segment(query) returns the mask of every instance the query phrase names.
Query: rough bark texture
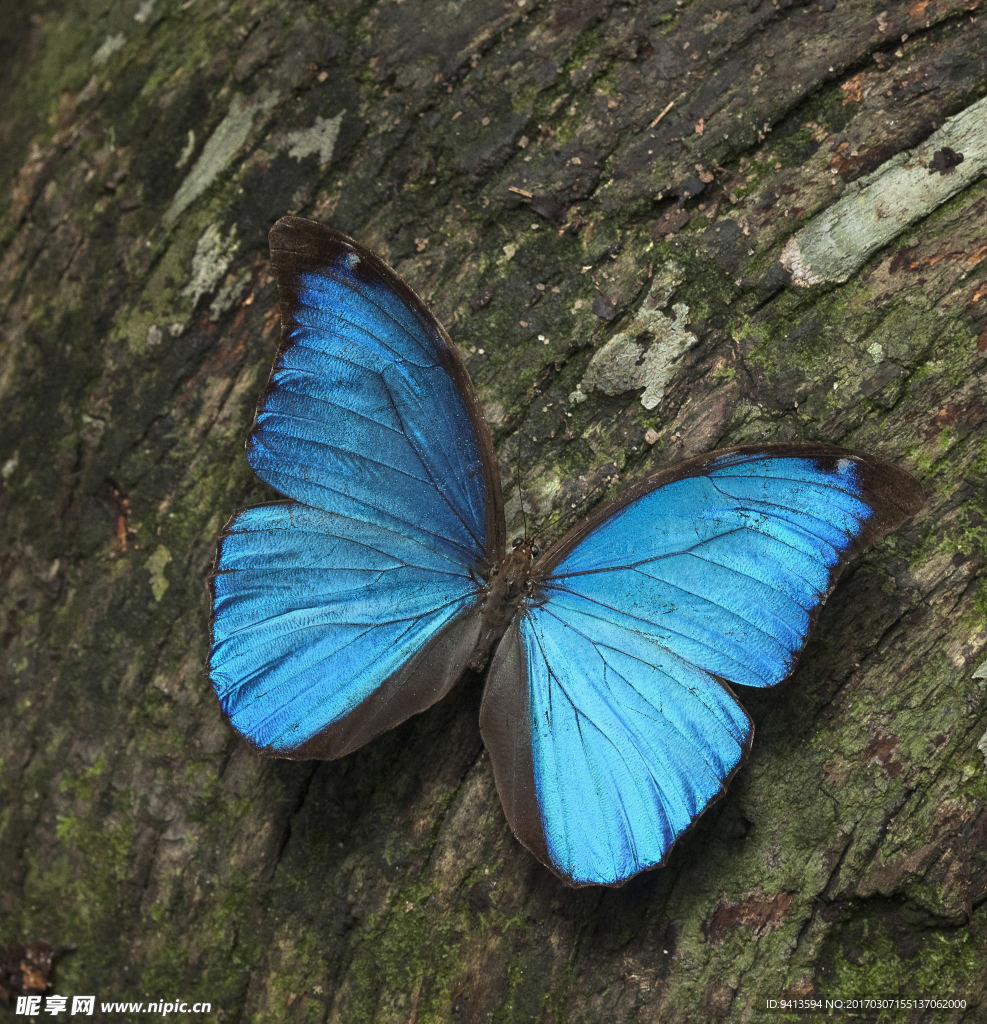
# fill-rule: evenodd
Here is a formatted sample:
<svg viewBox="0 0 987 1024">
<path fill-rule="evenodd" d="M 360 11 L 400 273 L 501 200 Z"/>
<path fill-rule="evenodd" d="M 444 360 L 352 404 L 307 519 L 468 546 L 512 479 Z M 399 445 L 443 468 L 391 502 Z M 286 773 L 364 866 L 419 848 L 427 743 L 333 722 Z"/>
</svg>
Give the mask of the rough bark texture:
<svg viewBox="0 0 987 1024">
<path fill-rule="evenodd" d="M 987 353 L 987 185 L 982 172 L 864 261 L 845 283 L 798 287 L 780 260 L 787 242 L 863 178 L 911 148 L 933 176 L 958 172 L 955 151 L 922 156 L 922 141 L 987 94 L 987 21 L 978 0 L 725 0 L 444 0 L 85 0 L 9 0 L 0 37 L 0 476 L 0 914 L 0 942 L 78 944 L 54 963 L 54 992 L 112 998 L 209 1000 L 219 1020 L 654 1022 L 763 1019 L 766 998 L 964 998 L 966 1010 L 868 1011 L 868 1020 L 977 1021 L 987 1015 L 987 671 L 981 667 L 987 627 L 987 428 L 983 394 Z M 741 695 L 758 728 L 751 758 L 725 798 L 674 851 L 669 864 L 616 891 L 566 891 L 510 835 L 478 732 L 479 683 L 459 686 L 443 703 L 338 763 L 259 760 L 224 725 L 205 673 L 208 575 L 217 531 L 237 507 L 271 497 L 246 468 L 243 445 L 277 337 L 277 294 L 269 272 L 265 233 L 287 211 L 325 220 L 376 248 L 428 300 L 464 352 L 494 431 L 508 495 L 521 486 L 529 516 L 578 515 L 652 468 L 721 445 L 762 440 L 825 440 L 882 454 L 919 475 L 929 496 L 923 513 L 852 565 L 825 610 L 795 677 L 772 692 Z"/>
</svg>

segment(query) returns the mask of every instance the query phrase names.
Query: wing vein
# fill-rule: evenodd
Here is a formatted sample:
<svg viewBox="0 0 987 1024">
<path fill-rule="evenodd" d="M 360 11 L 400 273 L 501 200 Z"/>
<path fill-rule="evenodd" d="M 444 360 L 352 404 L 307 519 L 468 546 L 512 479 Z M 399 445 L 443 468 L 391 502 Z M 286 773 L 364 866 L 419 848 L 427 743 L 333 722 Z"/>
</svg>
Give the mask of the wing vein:
<svg viewBox="0 0 987 1024">
<path fill-rule="evenodd" d="M 446 495 L 436 482 L 427 464 L 415 445 L 410 444 L 409 440 L 409 446 L 414 453 L 426 474 L 432 487 L 462 524 L 467 533 L 477 546 L 478 551 L 482 554 L 486 554 L 486 544 L 480 541 L 473 531 L 472 527 Z M 396 415 L 404 428 L 404 422 L 391 393 L 388 383 L 384 380 L 384 387 Z"/>
<path fill-rule="evenodd" d="M 598 606 L 621 616 L 659 628 L 657 623 L 603 602 L 597 599 L 554 583 L 551 588 L 559 590 Z M 691 643 L 694 643 L 716 654 L 722 655 L 741 669 L 745 667 L 734 658 L 701 640 L 687 635 L 663 623 L 660 628 Z M 597 614 L 600 621 L 607 622 L 613 621 Z M 688 662 L 684 657 L 676 652 L 677 656 Z M 583 613 L 589 615 L 589 612 Z"/>
</svg>

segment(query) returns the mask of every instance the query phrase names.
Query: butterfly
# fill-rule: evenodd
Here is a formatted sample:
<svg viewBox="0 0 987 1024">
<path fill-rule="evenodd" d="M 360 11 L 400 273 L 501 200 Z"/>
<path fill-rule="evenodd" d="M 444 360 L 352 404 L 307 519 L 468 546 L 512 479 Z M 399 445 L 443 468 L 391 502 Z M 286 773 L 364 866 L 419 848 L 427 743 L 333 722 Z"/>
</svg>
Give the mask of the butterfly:
<svg viewBox="0 0 987 1024">
<path fill-rule="evenodd" d="M 824 444 L 765 444 L 718 450 L 653 473 L 600 507 L 540 555 L 526 536 L 509 550 L 498 464 L 480 404 L 459 351 L 424 303 L 378 256 L 345 235 L 315 222 L 286 216 L 270 232 L 271 260 L 280 295 L 281 340 L 246 448 L 254 473 L 287 499 L 241 509 L 223 529 L 210 585 L 213 605 L 209 674 L 228 722 L 257 750 L 272 757 L 340 758 L 441 699 L 467 670 L 488 670 L 479 722 L 506 817 L 518 840 L 566 884 L 614 886 L 664 862 L 674 841 L 721 795 L 750 750 L 754 727 L 729 686 L 771 687 L 788 677 L 844 564 L 918 511 L 925 497 L 916 479 L 880 458 Z"/>
</svg>

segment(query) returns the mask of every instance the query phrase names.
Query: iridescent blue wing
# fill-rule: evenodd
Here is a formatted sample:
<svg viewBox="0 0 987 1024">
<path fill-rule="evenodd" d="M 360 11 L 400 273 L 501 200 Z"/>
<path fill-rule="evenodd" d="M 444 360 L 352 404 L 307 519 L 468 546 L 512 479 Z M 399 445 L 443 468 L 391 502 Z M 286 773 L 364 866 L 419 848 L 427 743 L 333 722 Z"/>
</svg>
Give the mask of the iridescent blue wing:
<svg viewBox="0 0 987 1024">
<path fill-rule="evenodd" d="M 284 494 L 307 505 L 420 536 L 423 543 L 445 550 L 463 565 L 479 564 L 502 554 L 505 533 L 499 479 L 488 430 L 463 361 L 442 327 L 407 285 L 372 252 L 323 225 L 291 217 L 281 219 L 270 232 L 272 267 L 278 279 L 282 319 L 282 342 L 247 445 L 248 462 L 260 478 Z"/>
<path fill-rule="evenodd" d="M 350 517 L 287 502 L 256 506 L 237 513 L 223 532 L 213 581 L 214 620 L 210 675 L 228 721 L 255 746 L 276 756 L 334 758 L 348 752 L 443 696 L 457 679 L 476 644 L 480 617 L 469 614 L 476 604 L 476 585 L 461 565 L 416 538 Z"/>
<path fill-rule="evenodd" d="M 534 566 L 536 596 L 517 618 L 494 657 L 480 723 L 508 818 L 520 840 L 569 884 L 621 884 L 637 872 L 661 864 L 673 842 L 719 794 L 745 758 L 753 728 L 726 683 L 772 687 L 791 673 L 820 608 L 846 561 L 919 510 L 924 499 L 921 487 L 910 475 L 874 457 L 821 445 L 781 445 L 723 451 L 688 462 L 641 482 L 563 538 Z"/>
<path fill-rule="evenodd" d="M 272 262 L 281 299 L 282 339 L 247 447 L 248 461 L 259 477 L 293 500 L 242 510 L 223 532 L 212 583 L 214 617 L 209 673 L 229 721 L 253 744 L 269 754 L 299 758 L 340 756 L 441 698 L 462 671 L 475 645 L 480 613 L 478 575 L 503 555 L 505 529 L 500 483 L 490 437 L 464 364 L 452 343 L 423 303 L 379 258 L 349 238 L 313 222 L 284 217 L 271 231 Z"/>
</svg>

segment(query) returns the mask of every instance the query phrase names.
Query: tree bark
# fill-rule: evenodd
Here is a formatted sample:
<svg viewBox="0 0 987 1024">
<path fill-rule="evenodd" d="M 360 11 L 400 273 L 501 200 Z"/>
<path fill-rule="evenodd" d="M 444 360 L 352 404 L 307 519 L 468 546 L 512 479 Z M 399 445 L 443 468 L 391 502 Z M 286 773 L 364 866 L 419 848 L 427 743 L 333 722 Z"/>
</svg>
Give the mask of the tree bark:
<svg viewBox="0 0 987 1024">
<path fill-rule="evenodd" d="M 977 1021 L 987 1012 L 987 585 L 987 422 L 983 413 L 987 340 L 986 23 L 979 0 L 686 2 L 423 0 L 22 1 L 11 5 L 0 58 L 0 217 L 0 560 L 0 943 L 78 945 L 55 961 L 52 992 L 108 1000 L 208 1001 L 217 1020 L 679 1022 L 801 1019 L 766 1009 L 770 999 L 953 999 L 966 1008 L 867 1009 L 860 1020 Z M 917 474 L 929 495 L 922 513 L 851 565 L 826 607 L 794 677 L 772 691 L 740 694 L 757 727 L 751 758 L 725 796 L 675 848 L 667 865 L 614 890 L 566 890 L 516 842 L 504 820 L 478 730 L 479 684 L 461 685 L 439 705 L 337 763 L 260 760 L 225 726 L 206 674 L 209 575 L 217 532 L 237 507 L 274 497 L 249 472 L 243 446 L 277 341 L 278 303 L 265 245 L 268 228 L 287 212 L 327 221 L 378 251 L 428 300 L 463 352 L 493 429 L 514 531 L 524 509 L 547 540 L 645 472 L 718 446 L 769 440 L 821 440 L 878 453 Z"/>
</svg>

